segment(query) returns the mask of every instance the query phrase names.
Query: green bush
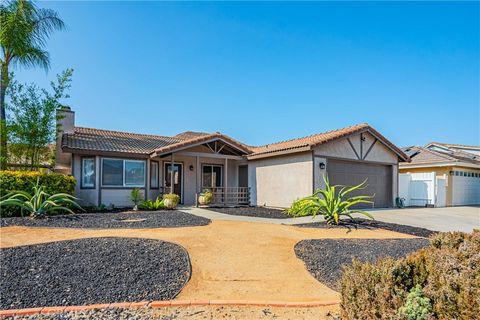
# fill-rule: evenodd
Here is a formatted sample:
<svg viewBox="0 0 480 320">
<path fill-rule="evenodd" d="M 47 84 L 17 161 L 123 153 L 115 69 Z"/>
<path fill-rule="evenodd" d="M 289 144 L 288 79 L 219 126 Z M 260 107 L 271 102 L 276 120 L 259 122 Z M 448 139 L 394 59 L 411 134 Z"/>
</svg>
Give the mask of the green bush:
<svg viewBox="0 0 480 320">
<path fill-rule="evenodd" d="M 142 201 L 139 206 L 141 210 L 156 210 L 165 209 L 166 207 L 163 200 L 160 200 L 160 198 L 158 196 L 155 201 L 151 200 L 152 199 Z"/>
<path fill-rule="evenodd" d="M 162 198 L 164 204 L 167 209 L 175 209 L 179 203 L 180 202 L 180 198 L 178 195 L 171 193 L 167 194 L 164 194 Z"/>
<path fill-rule="evenodd" d="M 475 319 L 480 312 L 480 232 L 466 233 L 455 232 L 438 234 L 431 239 L 431 246 L 411 254 L 405 258 L 396 260 L 384 259 L 373 264 L 354 261 L 350 267 L 344 268 L 341 284 L 341 303 L 343 319 L 425 319 L 420 317 L 410 318 L 411 314 L 423 314 L 426 319 Z M 421 289 L 421 297 L 429 300 L 431 308 L 425 305 L 426 300 L 421 301 L 423 308 L 412 310 L 413 303 L 411 294 L 418 285 Z"/>
<path fill-rule="evenodd" d="M 32 194 L 38 179 L 40 185 L 44 187 L 44 191 L 49 194 L 65 193 L 73 195 L 76 182 L 74 177 L 61 174 L 48 174 L 36 172 L 20 171 L 0 171 L 0 197 L 4 197 L 9 193 L 13 191 L 23 191 Z M 21 216 L 21 208 L 14 206 L 6 206 L 1 208 L 1 217 L 17 216 Z"/>
<path fill-rule="evenodd" d="M 404 318 L 408 320 L 426 320 L 431 317 L 432 305 L 431 307 L 430 299 L 424 296 L 422 289 L 420 285 L 416 285 L 409 293 L 406 299 L 405 305 L 399 309 L 399 315 Z"/>
</svg>

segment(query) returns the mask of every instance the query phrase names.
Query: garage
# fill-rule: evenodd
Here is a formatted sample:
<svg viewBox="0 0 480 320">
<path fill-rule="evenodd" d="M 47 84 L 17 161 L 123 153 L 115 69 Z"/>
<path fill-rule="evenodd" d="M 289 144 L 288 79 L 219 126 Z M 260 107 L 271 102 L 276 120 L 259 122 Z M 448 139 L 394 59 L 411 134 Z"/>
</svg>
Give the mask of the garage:
<svg viewBox="0 0 480 320">
<path fill-rule="evenodd" d="M 353 192 L 352 195 L 374 195 L 373 204 L 364 204 L 358 207 L 361 208 L 369 208 L 373 207 L 377 208 L 392 207 L 392 167 L 389 165 L 375 164 L 364 162 L 337 160 L 329 159 L 327 162 L 327 172 L 331 185 L 347 185 L 351 186 L 359 184 L 366 180 L 368 185 L 365 189 Z"/>
</svg>

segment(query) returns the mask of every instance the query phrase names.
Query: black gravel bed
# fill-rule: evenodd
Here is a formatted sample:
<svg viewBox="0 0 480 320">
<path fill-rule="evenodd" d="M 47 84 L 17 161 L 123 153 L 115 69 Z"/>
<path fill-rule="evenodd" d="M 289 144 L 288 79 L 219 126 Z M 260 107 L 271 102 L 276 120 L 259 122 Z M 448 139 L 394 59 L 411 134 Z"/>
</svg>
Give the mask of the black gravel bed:
<svg viewBox="0 0 480 320">
<path fill-rule="evenodd" d="M 338 281 L 340 280 L 342 272 L 342 266 L 351 265 L 352 259 L 355 258 L 363 262 L 374 262 L 378 259 L 387 257 L 400 258 L 420 249 L 429 246 L 429 240 L 420 238 L 412 239 L 327 239 L 303 240 L 296 244 L 294 249 L 297 257 L 304 261 L 307 269 L 316 279 L 333 289 L 339 291 Z"/>
<path fill-rule="evenodd" d="M 50 306 L 77 305 L 104 303 L 158 300 L 168 300 L 174 298 L 189 280 L 191 275 L 191 268 L 188 254 L 184 248 L 175 244 L 158 240 L 106 237 L 64 241 L 43 244 L 1 249 L 0 309 L 11 309 Z"/>
<path fill-rule="evenodd" d="M 162 211 L 139 212 L 102 213 L 82 214 L 60 215 L 34 219 L 27 217 L 23 217 L 1 218 L 1 227 L 14 226 L 43 227 L 76 228 L 97 229 L 108 229 L 129 228 L 134 229 L 176 227 L 195 226 L 204 226 L 210 223 L 209 219 L 201 217 L 175 210 L 160 210 Z"/>
<path fill-rule="evenodd" d="M 438 232 L 427 229 L 418 227 L 410 226 L 384 222 L 373 220 L 360 218 L 356 218 L 352 220 L 342 220 L 340 224 L 337 226 L 328 225 L 326 222 L 320 222 L 300 224 L 294 225 L 299 227 L 314 228 L 345 228 L 350 230 L 355 229 L 382 229 L 411 235 L 419 237 L 423 237 L 427 238 L 434 234 Z"/>
<path fill-rule="evenodd" d="M 283 219 L 292 218 L 286 214 L 283 210 L 263 207 L 212 207 L 207 210 L 209 210 L 225 214 L 240 216 L 245 216 L 266 218 Z"/>
</svg>

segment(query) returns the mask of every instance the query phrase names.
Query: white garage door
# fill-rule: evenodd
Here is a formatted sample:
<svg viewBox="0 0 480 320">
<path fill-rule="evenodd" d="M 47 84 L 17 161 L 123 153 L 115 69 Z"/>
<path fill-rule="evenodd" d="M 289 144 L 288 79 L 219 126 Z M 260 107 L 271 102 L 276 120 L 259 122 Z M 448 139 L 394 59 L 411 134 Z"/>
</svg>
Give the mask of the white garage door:
<svg viewBox="0 0 480 320">
<path fill-rule="evenodd" d="M 480 204 L 480 177 L 477 175 L 465 172 L 461 172 L 456 171 L 455 174 L 461 173 L 463 176 L 456 175 L 452 176 L 453 180 L 452 205 L 469 205 Z"/>
</svg>

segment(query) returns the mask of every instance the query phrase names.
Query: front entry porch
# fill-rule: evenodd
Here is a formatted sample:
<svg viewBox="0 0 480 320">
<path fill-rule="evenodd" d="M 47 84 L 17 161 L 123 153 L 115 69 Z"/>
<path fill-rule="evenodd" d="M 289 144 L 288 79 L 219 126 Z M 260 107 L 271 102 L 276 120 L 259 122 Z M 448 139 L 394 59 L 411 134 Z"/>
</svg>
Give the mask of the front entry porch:
<svg viewBox="0 0 480 320">
<path fill-rule="evenodd" d="M 160 177 L 161 186 L 158 193 L 168 193 L 172 192 L 180 196 L 182 205 L 197 205 L 199 195 L 208 189 L 213 195 L 210 206 L 237 206 L 250 204 L 250 189 L 248 185 L 248 171 L 247 160 L 242 156 L 246 153 L 219 138 L 209 141 L 164 153 L 157 154 L 150 159 L 150 163 L 156 163 L 155 167 L 161 168 Z"/>
</svg>

